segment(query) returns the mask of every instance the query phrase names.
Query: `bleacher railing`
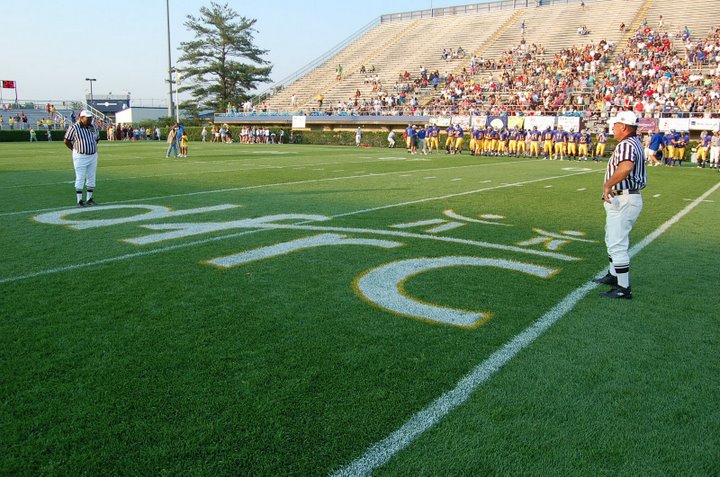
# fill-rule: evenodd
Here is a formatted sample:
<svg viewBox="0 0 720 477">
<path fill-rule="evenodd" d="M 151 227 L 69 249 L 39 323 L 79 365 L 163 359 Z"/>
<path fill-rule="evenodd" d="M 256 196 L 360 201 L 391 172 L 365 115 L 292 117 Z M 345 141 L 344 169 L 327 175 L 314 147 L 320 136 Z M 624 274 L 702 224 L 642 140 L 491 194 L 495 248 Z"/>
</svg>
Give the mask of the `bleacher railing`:
<svg viewBox="0 0 720 477">
<path fill-rule="evenodd" d="M 328 51 L 315 59 L 300 69 L 286 77 L 274 83 L 269 87 L 256 94 L 252 100 L 252 104 L 258 104 L 263 101 L 266 97 L 271 96 L 279 92 L 284 88 L 301 78 L 317 67 L 323 64 L 340 52 L 357 39 L 381 23 L 380 18 L 382 17 L 377 17 Z"/>
<path fill-rule="evenodd" d="M 411 11 L 382 15 L 380 18 L 381 22 L 409 20 L 438 17 L 444 16 L 491 12 L 503 10 L 549 6 L 563 4 L 595 3 L 608 0 L 503 0 L 485 3 L 478 3 L 455 6 Z"/>
<path fill-rule="evenodd" d="M 109 125 L 115 122 L 102 112 L 95 108 L 91 105 L 87 103 L 84 104 L 84 109 L 91 111 L 96 118 L 96 124 L 98 124 L 97 119 L 100 119 L 103 124 Z"/>
</svg>

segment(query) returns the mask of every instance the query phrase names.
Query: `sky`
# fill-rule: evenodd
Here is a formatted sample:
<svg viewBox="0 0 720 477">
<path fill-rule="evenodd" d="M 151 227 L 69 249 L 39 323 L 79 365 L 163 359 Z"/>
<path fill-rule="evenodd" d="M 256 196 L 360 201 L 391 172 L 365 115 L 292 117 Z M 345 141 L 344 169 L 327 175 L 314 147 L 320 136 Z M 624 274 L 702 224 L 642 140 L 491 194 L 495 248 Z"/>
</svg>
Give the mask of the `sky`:
<svg viewBox="0 0 720 477">
<path fill-rule="evenodd" d="M 22 101 L 81 100 L 89 91 L 88 77 L 97 79 L 92 83 L 94 95 L 131 93 L 132 100 L 143 100 L 144 107 L 167 100 L 167 37 L 166 4 L 164 0 L 127 0 L 121 3 L 93 0 L 31 0 L 27 3 L 19 1 L 3 1 L 0 5 L 3 23 L 0 33 L 2 48 L 0 55 L 0 79 L 16 81 L 18 98 Z M 256 20 L 255 46 L 269 51 L 265 57 L 273 66 L 272 80 L 277 81 L 287 77 L 323 54 L 383 14 L 484 2 L 432 0 L 317 0 L 310 2 L 291 0 L 262 1 L 218 0 L 219 4 L 227 4 L 241 16 Z M 180 55 L 178 48 L 180 42 L 194 39 L 183 24 L 188 14 L 198 15 L 201 7 L 210 5 L 210 0 L 170 0 L 170 35 L 173 64 Z M 2 91 L 3 102 L 13 101 L 15 91 L 6 89 Z"/>
</svg>

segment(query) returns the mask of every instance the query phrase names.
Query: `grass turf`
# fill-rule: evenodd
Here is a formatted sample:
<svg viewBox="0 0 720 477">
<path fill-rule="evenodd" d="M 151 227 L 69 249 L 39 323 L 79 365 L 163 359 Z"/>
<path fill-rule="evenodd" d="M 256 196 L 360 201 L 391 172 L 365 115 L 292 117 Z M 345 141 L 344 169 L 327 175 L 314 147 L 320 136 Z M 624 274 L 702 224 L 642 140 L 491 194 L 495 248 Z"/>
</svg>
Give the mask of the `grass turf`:
<svg viewBox="0 0 720 477">
<path fill-rule="evenodd" d="M 317 475 L 341 468 L 447 390 L 467 372 L 605 266 L 603 239 L 604 214 L 600 200 L 603 164 L 437 155 L 430 157 L 408 156 L 405 151 L 332 147 L 193 144 L 187 159 L 164 159 L 164 144 L 101 143 L 96 199 L 103 205 L 144 204 L 180 210 L 231 203 L 240 208 L 81 230 L 37 222 L 33 217 L 74 205 L 70 153 L 60 144 L 1 144 L 0 176 L 3 261 L 0 266 L 2 359 L 0 471 L 5 474 L 170 474 Z M 470 400 L 377 472 L 388 475 L 529 473 L 542 474 L 718 474 L 718 364 L 717 284 L 718 195 L 717 191 L 633 260 L 634 301 L 617 303 L 591 295 L 471 396 Z M 404 291 L 418 299 L 448 307 L 492 312 L 492 318 L 478 328 L 466 329 L 399 316 L 360 297 L 352 284 L 366 271 L 400 260 L 448 256 L 486 257 L 538 265 L 558 270 L 549 280 L 489 267 L 450 267 L 418 274 L 404 283 Z M 132 245 L 123 240 L 153 234 L 145 224 L 221 222 L 276 214 L 322 214 L 330 220 L 310 224 L 294 219 L 282 223 L 342 228 L 346 237 L 397 241 L 402 247 L 336 246 L 304 250 L 227 269 L 208 266 L 208 260 L 329 231 L 231 229 L 144 245 Z M 650 233 L 720 180 L 714 170 L 651 168 L 644 210 L 631 237 L 635 242 Z M 546 244 L 516 245 L 538 235 L 536 230 L 583 232 L 588 242 L 567 242 L 558 252 L 580 260 L 568 261 L 509 250 L 481 248 L 466 241 L 486 242 L 544 252 Z M 427 232 L 432 224 L 400 229 L 391 226 L 436 219 L 466 223 L 448 232 Z M 118 218 L 138 212 L 97 209 L 67 218 Z M 473 219 L 509 224 L 504 226 L 450 219 L 445 210 Z"/>
</svg>

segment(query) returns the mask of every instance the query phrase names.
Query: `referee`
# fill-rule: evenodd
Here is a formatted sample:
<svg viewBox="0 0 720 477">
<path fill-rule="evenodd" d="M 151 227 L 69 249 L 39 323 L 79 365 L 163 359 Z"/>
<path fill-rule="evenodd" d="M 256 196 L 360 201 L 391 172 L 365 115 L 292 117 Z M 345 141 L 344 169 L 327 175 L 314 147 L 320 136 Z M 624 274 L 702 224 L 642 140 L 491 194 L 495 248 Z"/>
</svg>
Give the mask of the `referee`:
<svg viewBox="0 0 720 477">
<path fill-rule="evenodd" d="M 94 116 L 88 110 L 82 110 L 77 121 L 68 128 L 64 138 L 64 143 L 72 152 L 75 175 L 75 187 L 78 207 L 83 207 L 97 205 L 92 197 L 95 185 L 97 164 L 97 146 L 99 139 L 99 134 L 92 122 Z M 82 192 L 86 185 L 86 201 L 82 201 Z"/>
<path fill-rule="evenodd" d="M 631 299 L 632 295 L 630 286 L 629 271 L 630 258 L 629 253 L 629 234 L 643 207 L 642 197 L 640 191 L 646 186 L 647 178 L 642 144 L 637 134 L 638 117 L 632 111 L 623 111 L 611 122 L 613 134 L 618 143 L 607 165 L 602 197 L 606 213 L 605 241 L 610 262 L 609 271 L 604 277 L 593 280 L 597 283 L 606 284 L 613 287 L 601 296 L 617 299 Z"/>
</svg>

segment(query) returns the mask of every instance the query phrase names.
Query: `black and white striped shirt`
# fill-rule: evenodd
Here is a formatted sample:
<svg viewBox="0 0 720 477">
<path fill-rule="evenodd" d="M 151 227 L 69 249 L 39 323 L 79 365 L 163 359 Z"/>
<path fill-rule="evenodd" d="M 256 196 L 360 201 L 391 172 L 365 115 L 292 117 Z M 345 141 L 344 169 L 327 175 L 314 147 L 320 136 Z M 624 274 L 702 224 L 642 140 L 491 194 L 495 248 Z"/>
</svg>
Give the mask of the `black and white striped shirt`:
<svg viewBox="0 0 720 477">
<path fill-rule="evenodd" d="M 619 164 L 624 161 L 631 161 L 633 164 L 633 168 L 628 176 L 613 187 L 616 190 L 637 190 L 645 188 L 647 181 L 646 169 L 644 159 L 644 153 L 641 141 L 637 136 L 629 136 L 621 141 L 616 147 L 607 165 L 605 179 L 606 183 L 614 173 Z"/>
<path fill-rule="evenodd" d="M 99 138 L 99 134 L 96 128 L 91 124 L 87 127 L 82 127 L 78 121 L 68 128 L 64 138 L 68 140 L 73 144 L 73 151 L 79 153 L 79 154 L 90 155 L 97 153 L 97 145 Z"/>
</svg>

